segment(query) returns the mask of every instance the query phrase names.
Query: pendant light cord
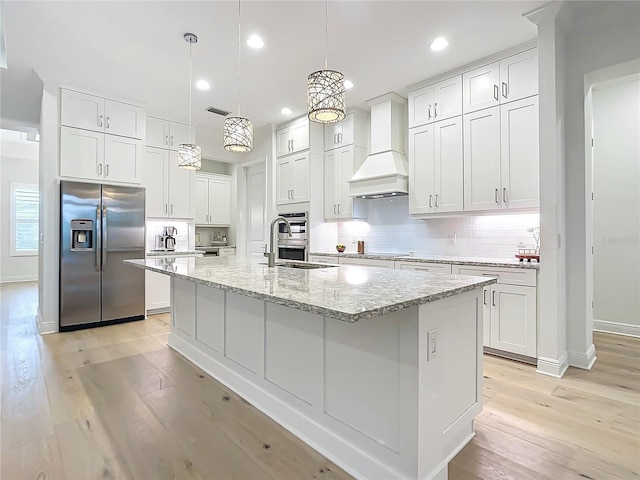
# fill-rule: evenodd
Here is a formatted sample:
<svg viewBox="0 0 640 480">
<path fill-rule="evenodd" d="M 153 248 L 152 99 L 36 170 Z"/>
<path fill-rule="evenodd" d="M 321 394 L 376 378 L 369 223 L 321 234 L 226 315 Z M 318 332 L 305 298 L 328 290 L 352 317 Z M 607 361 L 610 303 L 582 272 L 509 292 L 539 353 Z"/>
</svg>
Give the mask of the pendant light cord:
<svg viewBox="0 0 640 480">
<path fill-rule="evenodd" d="M 192 112 L 192 44 L 193 43 L 189 42 L 189 138 L 189 144 L 191 144 L 191 134 Z"/>
<path fill-rule="evenodd" d="M 328 0 L 325 0 L 325 70 L 327 70 L 328 66 Z"/>
<path fill-rule="evenodd" d="M 240 117 L 240 77 L 241 55 L 241 4 L 240 0 L 238 0 L 238 70 L 237 87 L 238 93 L 237 97 L 238 107 L 238 117 Z"/>
</svg>

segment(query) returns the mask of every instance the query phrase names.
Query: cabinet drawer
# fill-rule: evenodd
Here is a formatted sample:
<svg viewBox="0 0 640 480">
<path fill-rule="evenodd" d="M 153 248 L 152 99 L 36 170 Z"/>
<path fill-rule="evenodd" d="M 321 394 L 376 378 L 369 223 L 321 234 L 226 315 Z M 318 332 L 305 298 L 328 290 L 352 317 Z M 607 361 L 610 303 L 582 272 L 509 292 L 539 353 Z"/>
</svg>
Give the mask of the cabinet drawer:
<svg viewBox="0 0 640 480">
<path fill-rule="evenodd" d="M 426 262 L 409 262 L 395 261 L 395 269 L 425 271 L 433 273 L 451 274 L 452 268 L 451 264 L 438 263 Z"/>
<path fill-rule="evenodd" d="M 378 267 L 394 269 L 394 262 L 390 260 L 367 259 L 363 258 L 340 258 L 339 263 L 341 265 L 352 265 L 363 266 Z"/>
<path fill-rule="evenodd" d="M 452 274 L 479 276 L 489 276 L 497 278 L 498 283 L 502 284 L 506 284 L 530 286 L 536 286 L 537 281 L 536 276 L 536 270 L 531 269 L 517 268 L 485 267 L 480 266 L 452 265 Z"/>
<path fill-rule="evenodd" d="M 338 258 L 336 257 L 326 256 L 322 256 L 310 255 L 309 257 L 309 261 L 311 262 L 329 264 L 338 264 L 339 262 Z"/>
</svg>

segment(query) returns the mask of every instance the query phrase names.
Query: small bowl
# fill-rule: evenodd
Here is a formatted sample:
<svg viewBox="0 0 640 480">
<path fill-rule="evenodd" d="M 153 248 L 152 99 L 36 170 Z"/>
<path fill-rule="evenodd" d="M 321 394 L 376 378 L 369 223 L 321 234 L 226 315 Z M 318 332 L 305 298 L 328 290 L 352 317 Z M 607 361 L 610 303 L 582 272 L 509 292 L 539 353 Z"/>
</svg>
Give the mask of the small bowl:
<svg viewBox="0 0 640 480">
<path fill-rule="evenodd" d="M 417 252 L 415 251 L 409 251 L 408 254 L 409 252 L 409 256 L 414 257 L 415 257 Z"/>
<path fill-rule="evenodd" d="M 346 246 L 342 245 L 336 245 L 336 250 L 340 253 L 344 252 L 346 250 Z"/>
</svg>

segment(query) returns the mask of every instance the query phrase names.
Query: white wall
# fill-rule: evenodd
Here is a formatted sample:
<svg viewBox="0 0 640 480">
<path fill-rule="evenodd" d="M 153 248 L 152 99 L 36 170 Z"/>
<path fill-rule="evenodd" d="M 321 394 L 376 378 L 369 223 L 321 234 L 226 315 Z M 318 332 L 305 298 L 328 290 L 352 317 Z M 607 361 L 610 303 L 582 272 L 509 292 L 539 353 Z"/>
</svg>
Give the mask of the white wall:
<svg viewBox="0 0 640 480">
<path fill-rule="evenodd" d="M 320 251 L 335 252 L 335 243 L 344 243 L 347 247 L 347 252 L 357 253 L 357 240 L 365 240 L 365 253 L 383 253 L 406 254 L 410 251 L 415 251 L 417 255 L 447 255 L 513 259 L 520 243 L 532 246 L 536 243 L 527 228 L 539 226 L 539 214 L 484 215 L 416 220 L 409 214 L 408 197 L 369 200 L 368 216 L 366 221 L 343 222 L 338 224 L 337 238 L 323 245 Z"/>
<path fill-rule="evenodd" d="M 38 277 L 38 256 L 11 256 L 10 240 L 13 233 L 10 223 L 10 201 L 11 191 L 10 186 L 11 182 L 38 184 L 38 168 L 39 146 L 38 142 L 10 140 L 4 137 L 0 137 L 0 267 L 0 283 L 27 281 L 35 281 Z"/>
<path fill-rule="evenodd" d="M 594 316 L 595 328 L 640 335 L 640 242 L 640 79 L 636 76 L 614 85 L 607 85 L 601 88 L 594 87 L 592 98 L 593 104 L 593 190 L 594 194 L 593 211 L 594 263 L 593 267 L 594 283 Z"/>
<path fill-rule="evenodd" d="M 590 238 L 592 232 L 587 232 L 587 206 L 591 196 L 590 168 L 587 161 L 585 131 L 585 76 L 594 71 L 640 58 L 640 2 L 608 2 L 567 2 L 573 15 L 573 22 L 566 30 L 566 53 L 564 91 L 566 111 L 565 131 L 566 164 L 565 199 L 566 203 L 567 287 L 567 348 L 570 358 L 585 357 L 593 348 L 591 298 L 586 297 L 591 289 L 587 284 L 592 281 L 587 275 L 592 261 L 591 246 L 585 239 Z M 608 280 L 614 283 L 618 279 L 614 277 Z"/>
</svg>

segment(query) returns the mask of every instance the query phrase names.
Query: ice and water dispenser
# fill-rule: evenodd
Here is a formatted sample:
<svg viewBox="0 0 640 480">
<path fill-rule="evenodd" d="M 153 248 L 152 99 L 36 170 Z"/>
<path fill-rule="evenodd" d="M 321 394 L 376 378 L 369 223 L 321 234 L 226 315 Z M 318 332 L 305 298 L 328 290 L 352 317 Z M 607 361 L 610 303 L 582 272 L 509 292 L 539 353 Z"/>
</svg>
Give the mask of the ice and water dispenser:
<svg viewBox="0 0 640 480">
<path fill-rule="evenodd" d="M 89 251 L 94 250 L 94 221 L 85 219 L 75 219 L 71 221 L 71 251 Z"/>
</svg>

